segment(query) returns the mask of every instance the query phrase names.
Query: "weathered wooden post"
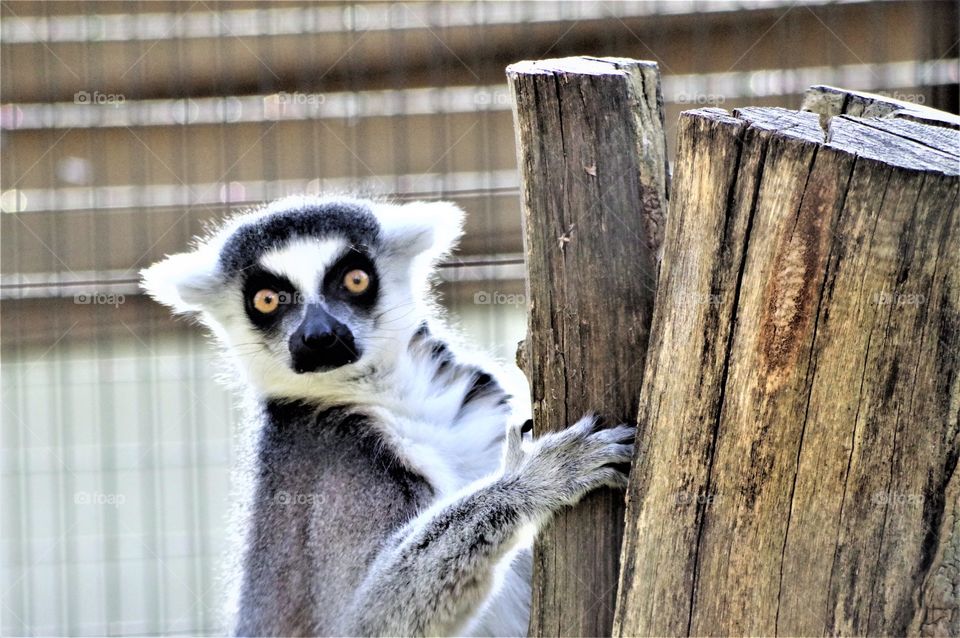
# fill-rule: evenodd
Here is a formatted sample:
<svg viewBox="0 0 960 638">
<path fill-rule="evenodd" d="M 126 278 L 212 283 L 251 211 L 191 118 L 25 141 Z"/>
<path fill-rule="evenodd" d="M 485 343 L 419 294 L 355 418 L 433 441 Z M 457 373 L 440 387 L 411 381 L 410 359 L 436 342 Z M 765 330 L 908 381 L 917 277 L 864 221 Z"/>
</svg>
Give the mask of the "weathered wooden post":
<svg viewBox="0 0 960 638">
<path fill-rule="evenodd" d="M 705 108 L 681 115 L 670 211 L 639 411 L 642 435 L 630 487 L 615 635 L 960 635 L 960 468 L 960 201 L 960 131 L 897 119 L 868 119 L 842 115 L 820 119 L 816 113 L 747 108 L 730 113 Z"/>
<path fill-rule="evenodd" d="M 934 126 L 960 129 L 960 120 L 958 116 L 921 105 L 877 94 L 847 90 L 826 85 L 813 85 L 805 93 L 801 110 L 817 113 L 823 118 L 829 119 L 837 115 L 849 115 L 874 118 L 903 119 Z M 951 139 L 947 136 L 941 143 L 949 145 Z M 936 134 L 935 129 L 927 134 Z"/>
<path fill-rule="evenodd" d="M 659 74 L 656 64 L 623 59 L 568 58 L 515 64 L 506 69 L 512 91 L 522 189 L 525 249 L 528 272 L 529 334 L 523 359 L 531 383 L 536 431 L 562 429 L 591 409 L 611 419 L 634 421 L 657 279 L 657 257 L 666 211 L 666 162 Z M 558 516 L 538 541 L 535 553 L 533 602 L 530 630 L 532 636 L 608 636 L 612 626 L 623 521 L 623 494 L 610 491 L 591 495 L 579 506 Z"/>
</svg>

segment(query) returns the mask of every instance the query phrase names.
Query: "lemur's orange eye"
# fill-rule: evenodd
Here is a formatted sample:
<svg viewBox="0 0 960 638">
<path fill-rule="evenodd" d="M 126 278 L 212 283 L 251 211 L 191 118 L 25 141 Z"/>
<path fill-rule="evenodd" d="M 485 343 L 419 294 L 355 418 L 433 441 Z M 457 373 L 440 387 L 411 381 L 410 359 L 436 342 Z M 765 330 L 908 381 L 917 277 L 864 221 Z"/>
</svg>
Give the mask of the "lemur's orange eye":
<svg viewBox="0 0 960 638">
<path fill-rule="evenodd" d="M 275 311 L 279 305 L 280 301 L 280 295 L 276 291 L 269 289 L 261 289 L 253 296 L 253 305 L 256 310 L 264 314 L 269 314 Z"/>
<path fill-rule="evenodd" d="M 370 284 L 370 277 L 366 272 L 360 269 L 355 269 L 348 272 L 344 277 L 343 284 L 348 291 L 353 294 L 360 294 L 366 291 Z"/>
</svg>

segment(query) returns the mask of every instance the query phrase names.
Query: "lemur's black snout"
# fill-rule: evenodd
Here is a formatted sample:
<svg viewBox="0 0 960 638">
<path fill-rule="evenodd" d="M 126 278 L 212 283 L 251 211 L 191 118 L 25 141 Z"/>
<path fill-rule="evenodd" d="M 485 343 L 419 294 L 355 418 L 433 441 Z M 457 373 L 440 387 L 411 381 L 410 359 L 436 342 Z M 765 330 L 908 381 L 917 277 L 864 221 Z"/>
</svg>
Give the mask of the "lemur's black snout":
<svg viewBox="0 0 960 638">
<path fill-rule="evenodd" d="M 335 318 L 319 304 L 309 304 L 303 321 L 290 338 L 289 345 L 294 370 L 298 373 L 312 372 L 332 369 L 355 362 L 359 359 L 359 352 L 353 335 L 349 327 Z"/>
</svg>

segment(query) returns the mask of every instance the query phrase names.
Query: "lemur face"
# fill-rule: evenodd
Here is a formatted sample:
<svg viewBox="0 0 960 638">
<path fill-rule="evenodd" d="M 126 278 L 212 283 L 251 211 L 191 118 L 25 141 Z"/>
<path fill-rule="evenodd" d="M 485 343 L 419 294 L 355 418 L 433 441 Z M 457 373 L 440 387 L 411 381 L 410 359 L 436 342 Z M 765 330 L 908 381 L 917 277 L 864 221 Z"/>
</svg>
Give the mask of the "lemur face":
<svg viewBox="0 0 960 638">
<path fill-rule="evenodd" d="M 239 269 L 234 276 L 240 285 L 245 314 L 254 334 L 278 359 L 288 354 L 290 369 L 299 374 L 330 370 L 357 362 L 361 357 L 366 339 L 376 327 L 376 315 L 380 278 L 368 244 L 353 244 L 341 239 L 292 238 L 259 256 L 254 262 Z"/>
<path fill-rule="evenodd" d="M 261 211 L 234 218 L 193 252 L 171 256 L 143 271 L 143 286 L 154 298 L 180 312 L 197 313 L 248 373 L 249 381 L 269 395 L 309 397 L 317 382 L 354 378 L 365 373 L 406 345 L 425 315 L 424 299 L 429 272 L 437 259 L 450 250 L 460 233 L 462 211 L 446 203 L 414 203 L 401 206 L 360 200 L 304 198 L 282 199 Z"/>
</svg>

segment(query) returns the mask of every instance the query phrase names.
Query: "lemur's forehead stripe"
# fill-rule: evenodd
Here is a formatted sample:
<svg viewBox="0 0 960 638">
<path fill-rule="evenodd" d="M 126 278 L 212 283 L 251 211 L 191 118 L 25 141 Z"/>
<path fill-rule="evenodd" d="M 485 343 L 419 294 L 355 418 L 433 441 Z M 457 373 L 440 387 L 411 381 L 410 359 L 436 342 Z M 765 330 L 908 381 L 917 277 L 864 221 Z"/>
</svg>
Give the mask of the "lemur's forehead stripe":
<svg viewBox="0 0 960 638">
<path fill-rule="evenodd" d="M 296 238 L 286 243 L 281 247 L 266 252 L 258 261 L 261 266 L 274 274 L 285 278 L 297 287 L 301 294 L 305 296 L 307 302 L 316 301 L 325 271 L 348 250 L 349 244 L 342 238 L 323 239 L 309 238 Z"/>
<path fill-rule="evenodd" d="M 332 202 L 301 203 L 287 210 L 267 215 L 240 227 L 231 235 L 222 248 L 219 259 L 221 268 L 229 276 L 235 275 L 256 264 L 262 256 L 287 244 L 293 239 L 302 238 L 330 239 L 341 238 L 347 243 L 354 246 L 377 247 L 380 241 L 380 225 L 370 209 L 362 203 L 353 201 L 330 201 Z"/>
</svg>

